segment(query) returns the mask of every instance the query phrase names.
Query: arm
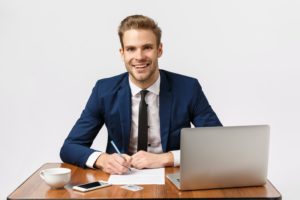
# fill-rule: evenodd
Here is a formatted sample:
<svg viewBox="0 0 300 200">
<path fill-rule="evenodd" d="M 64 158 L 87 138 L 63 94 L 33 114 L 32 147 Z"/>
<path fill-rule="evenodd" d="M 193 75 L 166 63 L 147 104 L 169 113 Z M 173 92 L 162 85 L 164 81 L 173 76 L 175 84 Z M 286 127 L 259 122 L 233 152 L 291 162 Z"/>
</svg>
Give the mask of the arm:
<svg viewBox="0 0 300 200">
<path fill-rule="evenodd" d="M 211 107 L 206 97 L 203 92 L 201 87 L 198 81 L 196 79 L 194 84 L 193 91 L 193 96 L 192 103 L 190 109 L 192 123 L 193 123 L 195 127 L 199 127 L 218 126 L 222 126 L 222 125 L 216 114 Z"/>
<path fill-rule="evenodd" d="M 62 161 L 80 166 L 81 167 L 86 167 L 86 162 L 89 157 L 92 153 L 96 151 L 96 150 L 90 148 L 96 136 L 104 123 L 104 117 L 102 109 L 103 107 L 100 100 L 99 94 L 99 80 L 96 85 L 93 89 L 92 93 L 87 103 L 87 104 L 80 117 L 72 129 L 65 141 L 61 149 L 60 154 Z"/>
</svg>

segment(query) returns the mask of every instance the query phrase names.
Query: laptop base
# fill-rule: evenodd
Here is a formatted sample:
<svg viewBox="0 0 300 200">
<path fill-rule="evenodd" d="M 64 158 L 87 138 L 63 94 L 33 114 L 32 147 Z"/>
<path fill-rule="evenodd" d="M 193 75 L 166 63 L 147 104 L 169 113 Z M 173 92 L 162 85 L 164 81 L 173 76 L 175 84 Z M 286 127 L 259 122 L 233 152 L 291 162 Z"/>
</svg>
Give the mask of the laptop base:
<svg viewBox="0 0 300 200">
<path fill-rule="evenodd" d="M 168 174 L 166 175 L 169 180 L 180 190 L 180 173 L 174 173 L 172 174 Z"/>
</svg>

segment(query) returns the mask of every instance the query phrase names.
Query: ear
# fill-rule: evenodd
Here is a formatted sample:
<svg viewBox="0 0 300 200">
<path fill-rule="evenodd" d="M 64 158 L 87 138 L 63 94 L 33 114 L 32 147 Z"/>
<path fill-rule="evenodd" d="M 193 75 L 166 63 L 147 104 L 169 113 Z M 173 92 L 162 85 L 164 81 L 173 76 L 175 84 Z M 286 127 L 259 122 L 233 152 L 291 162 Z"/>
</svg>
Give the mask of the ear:
<svg viewBox="0 0 300 200">
<path fill-rule="evenodd" d="M 124 49 L 121 47 L 119 50 L 121 58 L 124 60 Z"/>
<path fill-rule="evenodd" d="M 158 47 L 158 58 L 162 56 L 163 50 L 163 45 L 161 42 Z"/>
</svg>

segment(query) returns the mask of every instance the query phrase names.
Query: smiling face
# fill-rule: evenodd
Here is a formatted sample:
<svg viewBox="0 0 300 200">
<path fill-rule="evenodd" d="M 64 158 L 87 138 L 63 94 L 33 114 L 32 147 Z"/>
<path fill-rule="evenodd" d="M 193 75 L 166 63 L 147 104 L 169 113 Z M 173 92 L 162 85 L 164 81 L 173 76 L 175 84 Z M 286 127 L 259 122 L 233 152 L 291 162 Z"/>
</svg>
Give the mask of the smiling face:
<svg viewBox="0 0 300 200">
<path fill-rule="evenodd" d="M 130 79 L 134 84 L 143 89 L 147 88 L 153 84 L 157 79 L 159 75 L 158 59 L 162 54 L 162 43 L 157 47 L 157 42 L 155 34 L 151 30 L 137 29 L 131 29 L 126 31 L 125 31 L 122 39 L 123 41 L 123 48 L 120 49 L 120 52 L 125 64 L 127 70 L 129 74 Z"/>
</svg>

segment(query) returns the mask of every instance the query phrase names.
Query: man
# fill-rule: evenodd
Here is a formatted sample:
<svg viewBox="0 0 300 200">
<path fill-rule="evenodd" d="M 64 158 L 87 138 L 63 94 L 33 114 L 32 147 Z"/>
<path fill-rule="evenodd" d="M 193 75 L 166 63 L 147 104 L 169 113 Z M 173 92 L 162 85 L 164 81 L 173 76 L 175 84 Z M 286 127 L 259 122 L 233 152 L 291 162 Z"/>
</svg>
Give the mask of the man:
<svg viewBox="0 0 300 200">
<path fill-rule="evenodd" d="M 141 168 L 155 168 L 167 166 L 178 166 L 180 158 L 180 130 L 185 127 L 191 127 L 192 122 L 196 127 L 211 126 L 221 126 L 221 123 L 209 104 L 202 90 L 200 85 L 196 79 L 158 69 L 158 59 L 162 56 L 163 48 L 161 41 L 161 30 L 152 19 L 141 15 L 133 15 L 124 19 L 119 26 L 119 36 L 121 44 L 120 52 L 128 72 L 110 78 L 99 80 L 95 86 L 84 110 L 65 141 L 61 149 L 60 156 L 63 161 L 84 167 L 97 168 L 111 174 L 122 174 L 127 172 L 129 167 Z M 108 133 L 108 142 L 106 152 L 99 152 L 90 148 L 95 138 L 104 123 L 107 127 Z M 110 141 L 113 141 L 123 154 L 120 156 Z"/>
</svg>

